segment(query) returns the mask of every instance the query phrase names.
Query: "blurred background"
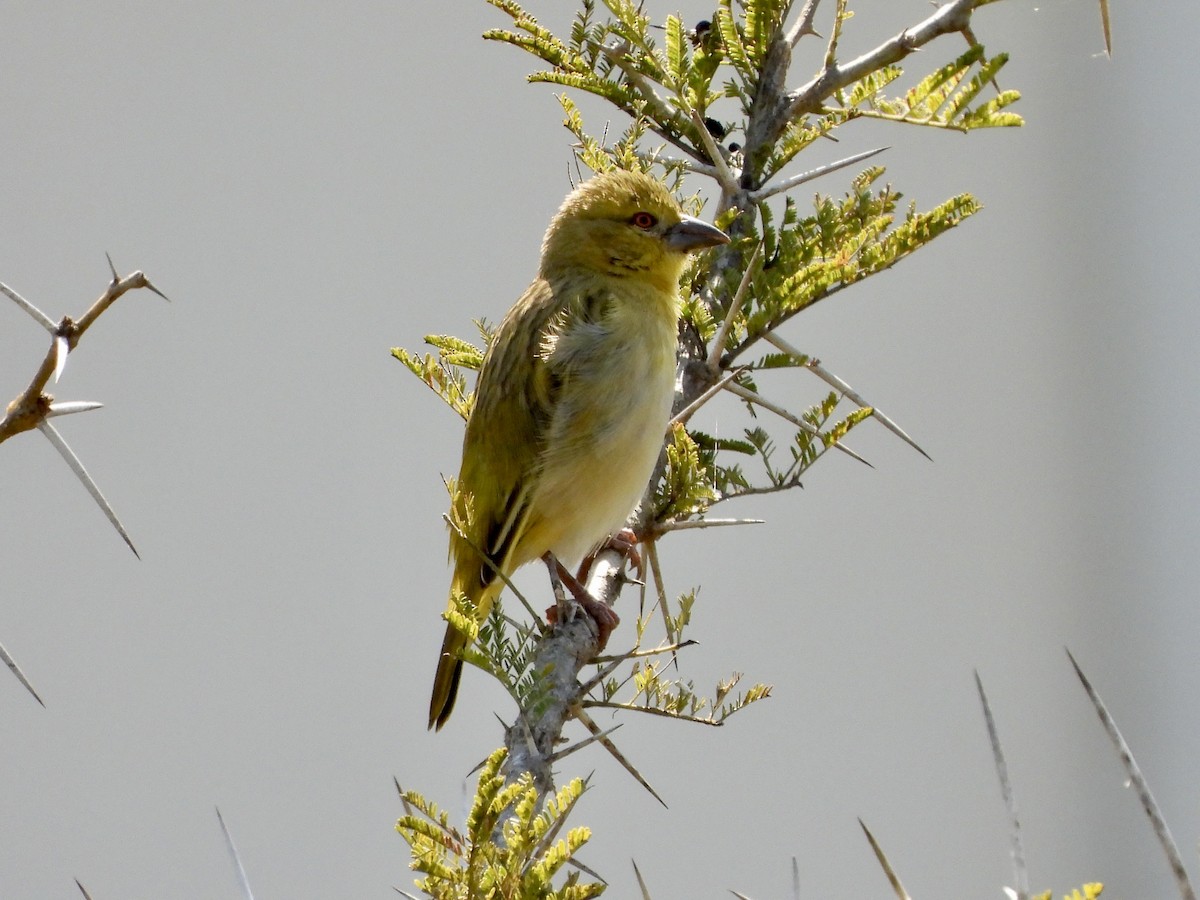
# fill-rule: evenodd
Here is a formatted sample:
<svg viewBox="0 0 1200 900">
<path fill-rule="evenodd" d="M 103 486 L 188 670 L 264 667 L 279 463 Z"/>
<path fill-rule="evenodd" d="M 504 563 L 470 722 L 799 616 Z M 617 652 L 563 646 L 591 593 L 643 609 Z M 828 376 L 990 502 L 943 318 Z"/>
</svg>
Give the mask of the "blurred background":
<svg viewBox="0 0 1200 900">
<path fill-rule="evenodd" d="M 393 776 L 461 816 L 471 768 L 499 743 L 510 703 L 479 673 L 468 672 L 454 720 L 436 736 L 423 728 L 447 585 L 441 475 L 457 471 L 461 423 L 388 354 L 433 332 L 473 336 L 472 317 L 498 319 L 531 278 L 544 225 L 569 188 L 570 142 L 551 88 L 522 83 L 535 60 L 478 36 L 508 19 L 479 0 L 470 3 L 10 5 L 3 14 L 7 74 L 0 87 L 0 279 L 56 317 L 81 313 L 106 285 L 108 251 L 122 274 L 142 268 L 172 300 L 128 294 L 87 334 L 55 392 L 60 399 L 104 401 L 105 410 L 58 422 L 127 525 L 143 559 L 134 558 L 45 439 L 22 435 L 0 451 L 0 637 L 47 701 L 42 710 L 7 673 L 0 680 L 4 757 L 0 834 L 0 897 L 77 898 L 76 877 L 95 898 L 240 897 L 213 809 L 220 806 L 259 898 L 385 898 L 412 885 Z M 890 895 L 855 817 L 869 824 L 914 897 L 996 897 L 1010 876 L 1006 822 L 971 673 L 983 676 L 1009 757 L 1034 888 L 1061 891 L 1098 879 L 1113 897 L 1172 896 L 1167 866 L 1062 649 L 1069 645 L 1116 715 L 1193 868 L 1200 824 L 1198 610 L 1191 567 L 1197 555 L 1197 308 L 1194 285 L 1196 108 L 1179 89 L 1192 77 L 1200 6 L 1176 1 L 1139 16 L 1114 7 L 1115 59 L 1106 60 L 1095 0 L 1008 1 L 981 10 L 974 27 L 989 51 L 1013 54 L 1000 86 L 1022 90 L 1026 128 L 970 134 L 855 125 L 801 161 L 803 169 L 885 143 L 887 178 L 922 208 L 971 190 L 986 210 L 902 265 L 797 317 L 786 334 L 900 422 L 934 458 L 929 462 L 871 422 L 851 442 L 876 468 L 831 456 L 814 469 L 803 492 L 732 504 L 721 513 L 763 517 L 768 525 L 674 536 L 662 548 L 672 590 L 702 585 L 684 672 L 706 688 L 733 669 L 775 686 L 773 698 L 714 730 L 634 717 L 620 732 L 621 746 L 670 805 L 664 810 L 598 748 L 570 757 L 560 775 L 592 775 L 593 788 L 572 819 L 595 833 L 581 857 L 611 882 L 613 897 L 634 896 L 633 858 L 655 897 L 790 896 L 794 856 L 804 897 Z M 26 383 L 46 350 L 47 334 L 7 300 L 0 304 L 0 389 L 7 403 Z M 846 59 L 929 13 L 928 3 L 860 0 L 841 44 Z M 772 396 L 799 408 L 823 395 L 817 379 L 780 376 Z M 965 49 L 951 36 L 908 62 L 921 75 Z M 710 18 L 710 4 L 646 2 L 650 17 Z M 797 85 L 817 69 L 822 41 L 802 43 L 792 74 Z M 547 26 L 565 27 L 576 6 L 529 0 Z M 697 424 L 735 434 L 743 422 L 731 403 Z M 841 194 L 849 172 L 801 189 Z M 609 113 L 586 104 L 593 132 Z"/>
</svg>

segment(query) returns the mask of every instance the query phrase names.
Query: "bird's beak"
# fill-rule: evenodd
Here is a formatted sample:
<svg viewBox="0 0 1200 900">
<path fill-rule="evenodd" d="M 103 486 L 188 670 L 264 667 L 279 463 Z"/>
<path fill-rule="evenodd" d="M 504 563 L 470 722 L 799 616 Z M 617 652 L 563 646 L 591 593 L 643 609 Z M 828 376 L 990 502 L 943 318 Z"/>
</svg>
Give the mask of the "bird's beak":
<svg viewBox="0 0 1200 900">
<path fill-rule="evenodd" d="M 678 252 L 687 252 L 730 242 L 730 238 L 724 232 L 712 225 L 697 218 L 684 216 L 681 221 L 667 229 L 664 234 L 665 243 L 671 249 Z"/>
</svg>

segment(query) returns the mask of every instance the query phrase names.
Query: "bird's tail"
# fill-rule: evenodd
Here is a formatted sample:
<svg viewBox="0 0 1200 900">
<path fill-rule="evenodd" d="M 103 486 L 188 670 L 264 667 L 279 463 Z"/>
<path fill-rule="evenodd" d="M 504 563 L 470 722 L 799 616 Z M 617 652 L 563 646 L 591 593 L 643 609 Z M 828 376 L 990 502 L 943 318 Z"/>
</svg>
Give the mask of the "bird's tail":
<svg viewBox="0 0 1200 900">
<path fill-rule="evenodd" d="M 431 696 L 428 728 L 440 730 L 450 716 L 455 702 L 463 668 L 463 662 L 460 654 L 467 646 L 467 636 L 452 623 L 448 623 L 439 657 Z"/>
<path fill-rule="evenodd" d="M 447 626 L 436 670 L 431 697 L 428 728 L 440 730 L 452 713 L 463 669 L 462 653 L 471 641 L 471 624 L 462 619 L 473 619 L 475 623 L 483 623 L 503 586 L 501 578 L 493 578 L 488 584 L 480 584 L 477 568 L 464 563 L 457 566 L 452 582 L 451 597 L 446 614 Z"/>
</svg>

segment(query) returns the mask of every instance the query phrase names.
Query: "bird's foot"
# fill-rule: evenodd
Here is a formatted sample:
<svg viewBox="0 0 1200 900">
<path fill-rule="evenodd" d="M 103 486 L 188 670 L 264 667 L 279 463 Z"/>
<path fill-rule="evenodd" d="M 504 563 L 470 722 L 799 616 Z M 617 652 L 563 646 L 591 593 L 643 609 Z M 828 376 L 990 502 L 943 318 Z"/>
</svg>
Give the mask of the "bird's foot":
<svg viewBox="0 0 1200 900">
<path fill-rule="evenodd" d="M 611 607 L 591 595 L 581 581 L 558 562 L 553 555 L 548 553 L 544 558 L 549 568 L 556 599 L 556 605 L 546 609 L 547 620 L 553 625 L 560 620 L 571 621 L 574 617 L 576 610 L 581 609 L 596 625 L 598 636 L 598 650 L 603 650 L 612 632 L 620 622 L 619 617 Z M 568 601 L 562 590 L 564 585 L 569 592 L 575 603 Z"/>
<path fill-rule="evenodd" d="M 643 561 L 636 547 L 638 540 L 636 533 L 628 528 L 623 528 L 611 536 L 594 552 L 585 557 L 580 566 L 577 577 L 578 581 L 585 583 L 588 579 L 592 565 L 599 554 L 607 550 L 614 550 L 623 556 L 637 573 L 638 584 L 644 581 L 645 573 Z"/>
</svg>

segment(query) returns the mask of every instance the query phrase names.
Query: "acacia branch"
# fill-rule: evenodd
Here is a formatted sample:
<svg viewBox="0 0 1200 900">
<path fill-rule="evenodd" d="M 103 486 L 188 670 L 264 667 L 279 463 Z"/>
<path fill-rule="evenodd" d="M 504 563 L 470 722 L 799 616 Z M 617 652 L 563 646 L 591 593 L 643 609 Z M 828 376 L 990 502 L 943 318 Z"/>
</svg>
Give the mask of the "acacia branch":
<svg viewBox="0 0 1200 900">
<path fill-rule="evenodd" d="M 801 115 L 818 111 L 827 97 L 871 73 L 898 62 L 936 38 L 946 34 L 963 32 L 970 29 L 971 17 L 976 8 L 994 0 L 951 0 L 917 25 L 907 28 L 870 51 L 844 64 L 831 63 L 805 85 L 787 95 L 786 115 L 788 119 Z"/>
<path fill-rule="evenodd" d="M 67 315 L 56 325 L 42 312 L 6 285 L 0 284 L 0 291 L 15 301 L 50 332 L 53 338 L 50 347 L 30 383 L 7 407 L 5 415 L 0 421 L 0 443 L 20 433 L 37 427 L 48 415 L 53 398 L 43 393 L 56 369 L 61 372 L 61 342 L 65 341 L 68 352 L 76 347 L 83 335 L 103 312 L 109 308 L 115 300 L 131 290 L 145 288 L 167 299 L 140 270 L 121 279 L 114 272 L 112 279 L 104 292 L 77 321 Z"/>
<path fill-rule="evenodd" d="M 555 748 L 566 722 L 576 715 L 581 697 L 579 674 L 597 655 L 600 649 L 598 627 L 589 616 L 581 612 L 570 619 L 560 616 L 538 643 L 530 668 L 538 676 L 539 690 L 536 698 L 522 707 L 515 722 L 505 730 L 506 757 L 503 769 L 507 783 L 513 783 L 524 773 L 529 772 L 540 796 L 549 796 L 553 789 L 552 763 L 555 758 Z M 597 555 L 586 588 L 595 599 L 612 606 L 627 580 L 623 574 L 624 557 L 614 550 L 607 550 Z"/>
<path fill-rule="evenodd" d="M 133 552 L 138 554 L 124 527 L 94 481 L 77 457 L 49 421 L 51 417 L 98 408 L 102 404 L 85 402 L 57 402 L 45 391 L 52 377 L 57 381 L 65 367 L 68 356 L 91 326 L 118 298 L 134 289 L 146 289 L 167 299 L 140 270 L 123 278 L 119 277 L 109 257 L 112 278 L 105 290 L 78 320 L 65 316 L 56 324 L 33 304 L 5 285 L 0 284 L 0 291 L 18 304 L 51 334 L 51 343 L 42 361 L 27 387 L 10 402 L 0 423 L 0 443 L 16 435 L 36 428 L 46 436 L 67 462 Z"/>
<path fill-rule="evenodd" d="M 799 88 L 788 91 L 785 86 L 793 46 L 803 33 L 811 33 L 815 4 L 806 4 L 797 23 L 786 34 L 782 30 L 772 38 L 747 123 L 745 154 L 746 165 L 742 174 L 742 188 L 747 191 L 757 190 L 768 155 L 791 121 L 819 111 L 830 96 L 880 68 L 898 62 L 941 35 L 969 30 L 975 9 L 995 0 L 951 0 L 921 22 L 902 31 L 873 49 L 843 64 L 838 63 L 833 53 L 828 53 L 819 73 Z M 745 212 L 751 208 L 744 198 L 733 197 L 729 205 Z M 836 23 L 830 37 L 832 43 L 838 32 Z"/>
</svg>

